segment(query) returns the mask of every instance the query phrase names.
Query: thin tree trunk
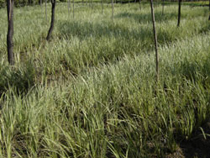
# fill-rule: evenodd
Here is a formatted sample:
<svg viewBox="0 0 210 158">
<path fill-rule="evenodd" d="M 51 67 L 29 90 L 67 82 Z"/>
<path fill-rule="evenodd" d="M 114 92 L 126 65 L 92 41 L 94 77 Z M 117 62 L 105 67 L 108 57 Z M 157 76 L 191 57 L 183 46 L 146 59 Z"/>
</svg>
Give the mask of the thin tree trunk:
<svg viewBox="0 0 210 158">
<path fill-rule="evenodd" d="M 178 20 L 177 27 L 181 26 L 180 25 L 181 15 L 181 4 L 182 0 L 179 0 L 178 14 Z"/>
<path fill-rule="evenodd" d="M 15 64 L 13 50 L 13 36 L 14 32 L 13 23 L 13 12 L 14 4 L 14 0 L 7 0 L 7 10 L 8 22 L 8 26 L 7 41 L 7 45 L 8 57 L 8 61 L 10 65 L 14 65 Z"/>
<path fill-rule="evenodd" d="M 159 59 L 157 45 L 158 41 L 157 43 L 157 36 L 155 22 L 155 17 L 153 7 L 153 0 L 150 0 L 151 10 L 152 19 L 153 27 L 154 41 L 155 47 L 156 59 L 155 57 L 156 67 L 156 80 L 158 83 L 159 79 Z"/>
<path fill-rule="evenodd" d="M 73 1 L 73 19 L 74 17 L 74 0 Z"/>
<path fill-rule="evenodd" d="M 55 12 L 56 0 L 51 0 L 52 7 L 51 14 L 51 24 L 49 29 L 48 34 L 46 39 L 49 40 L 51 36 L 54 26 L 55 16 Z"/>
<path fill-rule="evenodd" d="M 113 22 L 114 14 L 114 5 L 113 0 L 112 1 L 112 20 Z"/>
</svg>

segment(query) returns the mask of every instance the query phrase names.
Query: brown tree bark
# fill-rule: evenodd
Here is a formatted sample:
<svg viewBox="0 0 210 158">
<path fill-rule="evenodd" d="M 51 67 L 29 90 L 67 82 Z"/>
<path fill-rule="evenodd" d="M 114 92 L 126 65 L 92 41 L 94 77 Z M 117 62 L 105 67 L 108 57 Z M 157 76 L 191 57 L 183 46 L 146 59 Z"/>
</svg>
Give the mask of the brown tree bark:
<svg viewBox="0 0 210 158">
<path fill-rule="evenodd" d="M 158 42 L 157 41 L 157 36 L 155 22 L 155 16 L 153 6 L 153 0 L 150 0 L 151 12 L 152 17 L 153 29 L 154 38 L 155 50 L 156 56 L 155 60 L 156 64 L 156 80 L 158 83 L 159 79 L 159 58 L 157 46 Z"/>
<path fill-rule="evenodd" d="M 51 36 L 54 26 L 55 16 L 55 12 L 56 0 L 51 0 L 52 7 L 51 14 L 51 24 L 49 29 L 48 34 L 46 39 L 49 40 Z"/>
<path fill-rule="evenodd" d="M 13 12 L 14 4 L 14 0 L 7 0 L 7 10 L 8 22 L 8 26 L 7 41 L 7 47 L 8 57 L 8 61 L 10 65 L 14 65 L 15 63 L 13 51 L 13 36 L 14 32 L 13 23 Z"/>
<path fill-rule="evenodd" d="M 180 25 L 181 15 L 181 4 L 182 0 L 179 0 L 178 14 L 178 20 L 177 27 L 181 26 Z"/>
</svg>

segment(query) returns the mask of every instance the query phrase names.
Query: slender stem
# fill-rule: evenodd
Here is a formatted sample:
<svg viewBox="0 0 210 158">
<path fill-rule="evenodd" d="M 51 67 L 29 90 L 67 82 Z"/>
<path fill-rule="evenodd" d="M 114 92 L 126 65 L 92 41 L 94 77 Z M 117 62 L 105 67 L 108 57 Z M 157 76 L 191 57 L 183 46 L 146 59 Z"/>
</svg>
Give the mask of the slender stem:
<svg viewBox="0 0 210 158">
<path fill-rule="evenodd" d="M 159 79 L 159 60 L 158 51 L 157 44 L 158 44 L 157 40 L 157 36 L 155 22 L 155 16 L 153 8 L 153 0 L 150 0 L 151 10 L 152 19 L 153 27 L 154 40 L 155 48 L 155 52 L 156 56 L 155 60 L 156 64 L 156 80 L 158 83 Z"/>
<path fill-rule="evenodd" d="M 114 5 L 113 0 L 112 1 L 112 22 L 114 18 Z"/>
<path fill-rule="evenodd" d="M 74 0 L 73 1 L 73 19 L 74 17 L 74 2 L 75 4 Z"/>
<path fill-rule="evenodd" d="M 177 27 L 181 26 L 180 25 L 181 15 L 181 4 L 182 0 L 179 0 L 178 14 L 178 20 Z"/>
</svg>

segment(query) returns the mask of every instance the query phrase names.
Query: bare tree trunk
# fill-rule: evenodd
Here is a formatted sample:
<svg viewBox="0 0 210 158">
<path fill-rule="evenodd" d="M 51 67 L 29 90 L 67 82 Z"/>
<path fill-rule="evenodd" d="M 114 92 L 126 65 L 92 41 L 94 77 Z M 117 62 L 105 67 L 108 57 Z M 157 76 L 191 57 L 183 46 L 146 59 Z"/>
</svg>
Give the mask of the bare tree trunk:
<svg viewBox="0 0 210 158">
<path fill-rule="evenodd" d="M 55 16 L 55 12 L 56 0 L 51 0 L 52 7 L 51 14 L 51 24 L 49 29 L 48 34 L 46 39 L 49 40 L 51 36 L 54 26 Z"/>
<path fill-rule="evenodd" d="M 178 14 L 178 20 L 177 27 L 181 26 L 180 25 L 181 15 L 181 4 L 182 0 L 179 0 Z"/>
<path fill-rule="evenodd" d="M 112 22 L 113 20 L 114 16 L 113 18 L 114 14 L 114 5 L 113 0 L 112 1 Z"/>
<path fill-rule="evenodd" d="M 156 62 L 156 80 L 158 83 L 159 79 L 159 59 L 157 45 L 158 41 L 157 43 L 157 36 L 155 22 L 155 17 L 153 7 L 153 0 L 150 0 L 151 10 L 152 19 L 153 27 L 154 41 L 155 46 L 156 60 L 155 58 Z"/>
<path fill-rule="evenodd" d="M 10 65 L 14 65 L 15 64 L 13 50 L 13 36 L 14 32 L 13 23 L 13 12 L 14 4 L 14 0 L 7 0 L 7 10 L 8 22 L 8 26 L 7 41 L 7 45 L 8 57 L 8 61 Z"/>
</svg>

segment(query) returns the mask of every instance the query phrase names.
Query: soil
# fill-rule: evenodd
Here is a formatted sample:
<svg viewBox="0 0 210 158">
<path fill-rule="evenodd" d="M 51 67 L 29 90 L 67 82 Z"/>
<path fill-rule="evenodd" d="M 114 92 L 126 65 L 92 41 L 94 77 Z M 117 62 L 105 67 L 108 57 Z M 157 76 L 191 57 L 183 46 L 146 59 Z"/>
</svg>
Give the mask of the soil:
<svg viewBox="0 0 210 158">
<path fill-rule="evenodd" d="M 202 128 L 205 134 L 205 136 L 200 128 L 196 131 L 194 133 L 192 137 L 188 140 L 186 140 L 179 142 L 179 146 L 177 149 L 177 151 L 172 154 L 166 156 L 166 158 L 210 158 L 210 120 L 208 120 L 208 121 Z"/>
</svg>

